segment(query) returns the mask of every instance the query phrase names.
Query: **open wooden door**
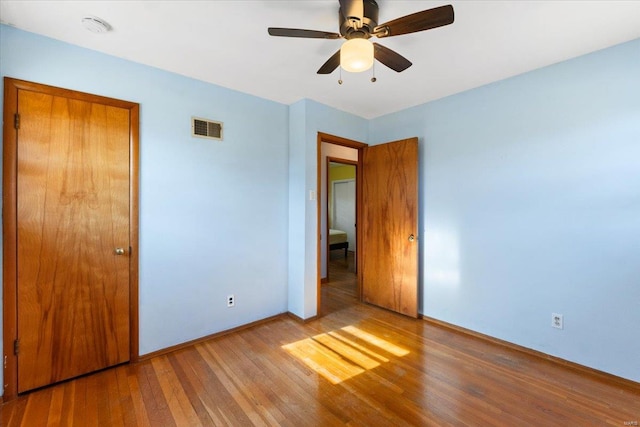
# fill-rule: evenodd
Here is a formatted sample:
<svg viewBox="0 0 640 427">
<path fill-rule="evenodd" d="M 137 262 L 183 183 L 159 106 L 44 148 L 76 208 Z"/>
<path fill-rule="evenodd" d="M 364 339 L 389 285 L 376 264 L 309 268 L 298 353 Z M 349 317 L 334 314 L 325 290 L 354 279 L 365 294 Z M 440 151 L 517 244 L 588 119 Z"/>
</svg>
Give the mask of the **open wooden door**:
<svg viewBox="0 0 640 427">
<path fill-rule="evenodd" d="M 379 145 L 364 147 L 363 152 L 363 200 L 361 268 L 363 301 L 412 317 L 418 317 L 418 244 L 417 240 L 418 228 L 418 138 L 413 138 Z"/>
</svg>

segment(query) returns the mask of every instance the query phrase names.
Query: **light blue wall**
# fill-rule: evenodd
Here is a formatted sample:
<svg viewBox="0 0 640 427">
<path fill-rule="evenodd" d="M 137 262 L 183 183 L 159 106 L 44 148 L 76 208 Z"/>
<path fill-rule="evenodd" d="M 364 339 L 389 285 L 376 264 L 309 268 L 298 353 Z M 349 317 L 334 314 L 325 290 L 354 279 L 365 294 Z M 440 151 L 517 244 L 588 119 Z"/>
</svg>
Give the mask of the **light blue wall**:
<svg viewBox="0 0 640 427">
<path fill-rule="evenodd" d="M 370 142 L 377 143 L 413 136 L 420 138 L 420 198 L 422 314 L 640 382 L 640 185 L 640 39 L 621 45 L 370 121 Z M 564 314 L 564 330 L 551 328 L 551 312 Z"/>
<path fill-rule="evenodd" d="M 132 101 L 140 104 L 141 158 L 140 175 L 140 350 L 143 354 L 287 311 L 288 155 L 289 112 L 287 106 L 130 62 L 0 25 L 0 75 Z M 191 115 L 224 121 L 224 142 L 217 142 L 190 137 Z M 237 306 L 226 308 L 226 295 L 234 293 Z"/>
<path fill-rule="evenodd" d="M 290 246 L 289 285 L 289 311 L 304 320 L 317 315 L 317 201 L 309 198 L 310 190 L 317 191 L 317 159 L 318 155 L 317 134 L 321 132 L 359 141 L 365 142 L 368 134 L 368 121 L 364 119 L 309 100 L 302 100 L 290 107 L 290 116 L 289 165 L 290 177 L 289 210 L 290 214 L 289 235 Z"/>
</svg>

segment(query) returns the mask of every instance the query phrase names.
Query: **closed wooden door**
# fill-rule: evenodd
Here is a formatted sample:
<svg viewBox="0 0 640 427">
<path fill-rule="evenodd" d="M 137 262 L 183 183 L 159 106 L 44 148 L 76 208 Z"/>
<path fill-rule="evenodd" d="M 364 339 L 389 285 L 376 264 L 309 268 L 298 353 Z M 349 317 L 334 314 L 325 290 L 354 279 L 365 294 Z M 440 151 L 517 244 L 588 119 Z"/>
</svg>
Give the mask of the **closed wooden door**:
<svg viewBox="0 0 640 427">
<path fill-rule="evenodd" d="M 17 128 L 16 242 L 17 276 L 17 375 L 18 393 L 128 361 L 130 353 L 130 290 L 129 263 L 130 245 L 130 109 L 85 99 L 29 90 L 17 90 L 17 111 L 20 119 Z"/>
<path fill-rule="evenodd" d="M 363 148 L 363 200 L 361 268 L 362 282 L 362 295 L 364 301 L 408 316 L 418 317 L 418 245 L 417 241 L 418 225 L 418 138 L 409 139 Z"/>
</svg>

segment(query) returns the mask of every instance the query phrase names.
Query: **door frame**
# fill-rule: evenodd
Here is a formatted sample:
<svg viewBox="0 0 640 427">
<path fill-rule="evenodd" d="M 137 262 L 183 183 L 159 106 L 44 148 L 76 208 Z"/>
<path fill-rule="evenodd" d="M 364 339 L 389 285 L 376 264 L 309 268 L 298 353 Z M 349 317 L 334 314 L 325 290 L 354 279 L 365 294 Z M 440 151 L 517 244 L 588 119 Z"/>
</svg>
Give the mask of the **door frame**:
<svg viewBox="0 0 640 427">
<path fill-rule="evenodd" d="M 2 224 L 3 228 L 3 302 L 2 307 L 3 315 L 4 401 L 11 400 L 17 396 L 17 378 L 18 370 L 17 357 L 13 349 L 17 336 L 17 176 L 17 131 L 14 125 L 14 118 L 17 113 L 18 90 L 32 91 L 108 105 L 129 110 L 130 114 L 129 154 L 129 217 L 130 227 L 129 236 L 131 249 L 129 259 L 129 321 L 130 350 L 129 363 L 137 362 L 139 357 L 138 271 L 139 255 L 138 251 L 139 219 L 139 104 L 121 100 L 5 77 L 4 81 L 3 128 L 3 194 L 2 198 L 3 212 Z"/>
<path fill-rule="evenodd" d="M 316 205 L 317 209 L 316 216 L 317 227 L 316 240 L 317 268 L 316 275 L 317 301 L 316 312 L 318 317 L 321 316 L 321 256 L 322 252 L 321 231 L 321 199 L 322 192 L 327 190 L 322 188 L 328 185 L 322 181 L 322 142 L 357 149 L 356 180 L 356 224 L 361 223 L 361 205 L 362 201 L 361 197 L 362 171 L 362 151 L 368 144 L 353 140 L 321 132 L 317 132 L 317 174 Z M 362 286 L 360 276 L 358 274 L 358 288 L 357 292 L 359 301 L 361 299 Z M 356 227 L 356 241 L 361 242 L 360 227 Z M 359 264 L 361 257 L 357 257 L 356 264 L 357 271 L 361 271 Z M 328 235 L 327 237 L 326 249 L 328 252 Z M 364 250 L 360 245 L 359 250 Z"/>
</svg>

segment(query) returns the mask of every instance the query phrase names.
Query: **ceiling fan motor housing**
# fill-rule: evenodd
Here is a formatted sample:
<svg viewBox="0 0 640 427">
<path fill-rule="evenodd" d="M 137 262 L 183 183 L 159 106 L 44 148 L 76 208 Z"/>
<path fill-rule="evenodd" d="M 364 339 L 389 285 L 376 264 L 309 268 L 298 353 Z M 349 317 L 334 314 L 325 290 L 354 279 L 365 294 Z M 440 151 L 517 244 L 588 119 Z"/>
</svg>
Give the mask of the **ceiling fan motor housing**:
<svg viewBox="0 0 640 427">
<path fill-rule="evenodd" d="M 374 29 L 377 26 L 379 9 L 375 0 L 363 0 L 364 11 L 363 18 L 361 22 L 357 19 L 350 19 L 344 16 L 342 9 L 339 10 L 340 33 L 345 39 L 360 38 L 369 39 Z"/>
</svg>

